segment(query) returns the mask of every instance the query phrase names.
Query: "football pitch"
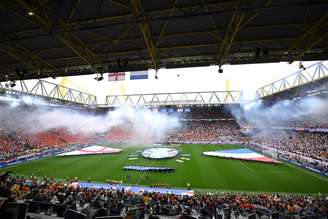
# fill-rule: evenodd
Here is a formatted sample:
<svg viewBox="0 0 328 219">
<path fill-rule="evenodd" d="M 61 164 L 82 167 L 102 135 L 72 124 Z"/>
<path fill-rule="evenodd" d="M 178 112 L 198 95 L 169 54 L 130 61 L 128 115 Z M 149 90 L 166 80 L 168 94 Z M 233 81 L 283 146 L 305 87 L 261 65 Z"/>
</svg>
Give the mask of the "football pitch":
<svg viewBox="0 0 328 219">
<path fill-rule="evenodd" d="M 51 157 L 33 161 L 11 167 L 0 169 L 0 171 L 10 170 L 19 175 L 21 174 L 27 176 L 34 174 L 37 176 L 54 176 L 59 179 L 78 177 L 81 181 L 86 181 L 89 176 L 92 182 L 105 182 L 106 178 L 119 181 L 122 180 L 126 184 L 148 185 L 163 184 L 168 184 L 172 187 L 186 188 L 188 181 L 191 185 L 191 188 L 197 191 L 235 191 L 268 192 L 317 193 L 328 194 L 328 177 L 321 176 L 305 169 L 287 163 L 275 164 L 260 163 L 248 161 L 232 160 L 214 157 L 210 157 L 202 155 L 202 151 L 232 149 L 238 148 L 241 146 L 231 145 L 181 145 L 176 148 L 183 154 L 191 154 L 191 161 L 176 162 L 176 159 L 155 160 L 145 159 L 140 156 L 134 160 L 129 160 L 129 154 L 136 154 L 140 147 L 120 147 L 124 150 L 118 154 Z M 124 171 L 123 167 L 129 165 L 157 166 L 164 167 L 170 167 L 176 170 L 171 173 L 163 173 L 128 171 Z M 111 147 L 119 148 L 119 146 L 109 145 Z"/>
</svg>

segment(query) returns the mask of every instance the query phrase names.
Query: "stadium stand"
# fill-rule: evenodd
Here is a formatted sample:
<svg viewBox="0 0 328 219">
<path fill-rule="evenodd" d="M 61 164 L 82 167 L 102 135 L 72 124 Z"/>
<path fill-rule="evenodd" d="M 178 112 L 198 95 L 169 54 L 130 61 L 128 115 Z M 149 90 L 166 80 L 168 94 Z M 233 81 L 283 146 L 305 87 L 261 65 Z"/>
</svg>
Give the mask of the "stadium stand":
<svg viewBox="0 0 328 219">
<path fill-rule="evenodd" d="M 179 129 L 171 131 L 164 138 L 160 139 L 163 142 L 176 143 L 180 144 L 182 143 L 237 144 L 249 145 L 256 147 L 266 146 L 274 149 L 276 154 L 281 156 L 310 166 L 315 167 L 321 171 L 327 172 L 328 168 L 328 136 L 324 133 L 318 133 L 294 131 L 269 130 L 250 136 L 245 134 L 245 129 L 241 129 L 235 120 L 214 119 L 191 119 L 193 120 L 182 121 L 182 125 Z M 1 152 L 0 161 L 4 162 L 22 156 L 38 153 L 49 150 L 59 150 L 69 145 L 87 143 L 94 141 L 93 137 L 80 134 L 70 134 L 64 130 L 53 130 L 32 135 L 1 130 L 0 134 Z M 103 141 L 120 142 L 132 141 L 139 137 L 128 129 L 123 127 L 115 127 L 103 136 L 98 138 Z M 257 132 L 256 129 L 251 132 Z"/>
<path fill-rule="evenodd" d="M 239 130 L 239 126 L 235 121 L 231 120 L 214 120 L 216 121 L 210 120 L 196 120 L 192 121 L 187 121 L 183 123 L 182 127 L 179 131 L 175 131 L 167 135 L 167 142 L 183 143 L 202 142 L 206 143 L 217 142 L 233 142 L 235 139 L 234 135 L 242 136 Z"/>
<path fill-rule="evenodd" d="M 0 130 L 0 142 L 1 148 L 0 163 L 4 162 L 8 162 L 14 159 L 24 156 L 28 156 L 49 151 L 53 151 L 54 152 L 62 150 L 63 148 L 73 144 L 84 144 L 90 142 L 91 138 L 90 136 L 83 134 L 72 134 L 64 130 L 57 129 L 39 133 L 32 134 L 28 134 L 23 131 L 20 132 L 16 131 Z"/>
<path fill-rule="evenodd" d="M 322 133 L 312 133 L 291 131 L 287 133 L 285 131 L 273 130 L 263 132 L 251 137 L 243 134 L 238 125 L 234 120 L 225 120 L 211 121 L 191 121 L 185 122 L 182 128 L 178 131 L 168 134 L 167 139 L 168 142 L 177 143 L 211 143 L 215 142 L 222 143 L 234 143 L 236 142 L 245 144 L 250 143 L 259 145 L 261 144 L 277 148 L 278 149 L 284 150 L 308 157 L 327 161 L 328 158 L 327 153 L 327 135 Z"/>
<path fill-rule="evenodd" d="M 57 182 L 51 177 L 42 179 L 31 176 L 29 179 L 21 177 L 13 177 L 8 174 L 3 174 L 0 181 L 1 185 L 0 195 L 6 198 L 0 209 L 0 218 L 15 218 L 15 213 L 4 206 L 15 203 L 28 203 L 28 211 L 44 215 L 53 215 L 61 217 L 67 214 L 71 215 L 73 211 L 77 212 L 77 217 L 70 218 L 95 218 L 107 216 L 133 218 L 145 218 L 146 215 L 150 218 L 156 218 L 152 215 L 169 216 L 179 218 L 230 218 L 251 218 L 256 215 L 260 218 L 297 218 L 322 218 L 326 216 L 328 212 L 326 198 L 319 196 L 289 195 L 277 194 L 250 194 L 234 193 L 212 194 L 201 194 L 193 196 L 179 196 L 172 194 L 165 194 L 142 192 L 137 194 L 122 190 L 108 190 L 100 189 L 82 188 L 71 186 L 75 181 L 68 180 L 64 182 Z M 82 215 L 86 217 L 78 217 Z"/>
<path fill-rule="evenodd" d="M 328 174 L 328 151 L 327 147 L 328 137 L 326 133 L 315 133 L 291 131 L 267 130 L 253 136 L 245 135 L 234 120 L 210 120 L 204 121 L 186 121 L 180 130 L 168 134 L 166 139 L 163 141 L 173 143 L 196 143 L 237 144 L 248 145 L 252 147 L 255 147 L 261 151 L 267 147 L 271 150 L 274 150 L 275 154 L 291 161 L 299 163 L 303 166 L 309 166 L 323 172 L 324 174 Z"/>
<path fill-rule="evenodd" d="M 134 138 L 133 137 L 133 133 L 129 130 L 129 126 L 125 127 L 116 126 L 118 127 L 114 127 L 109 130 L 104 137 L 107 140 L 113 142 L 121 142 L 126 140 Z"/>
</svg>

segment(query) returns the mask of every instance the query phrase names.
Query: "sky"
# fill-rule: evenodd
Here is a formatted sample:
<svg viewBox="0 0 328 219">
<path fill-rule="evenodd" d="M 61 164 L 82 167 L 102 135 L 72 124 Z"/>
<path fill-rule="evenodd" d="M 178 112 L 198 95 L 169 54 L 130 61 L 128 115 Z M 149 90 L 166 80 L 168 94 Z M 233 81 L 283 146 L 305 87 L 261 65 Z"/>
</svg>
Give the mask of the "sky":
<svg viewBox="0 0 328 219">
<path fill-rule="evenodd" d="M 98 81 L 94 80 L 96 75 L 74 76 L 64 79 L 60 77 L 55 79 L 49 78 L 45 80 L 89 93 L 97 96 L 98 103 L 101 104 L 105 102 L 106 95 L 137 94 L 157 93 L 176 92 L 182 92 L 215 91 L 236 90 L 243 90 L 244 100 L 251 100 L 255 98 L 255 93 L 257 89 L 273 81 L 293 73 L 299 70 L 299 62 L 293 62 L 291 65 L 286 62 L 278 63 L 254 64 L 232 65 L 223 65 L 224 72 L 221 74 L 218 73 L 218 66 L 171 69 L 160 69 L 158 72 L 158 79 L 155 79 L 155 70 L 149 70 L 149 78 L 145 80 L 129 80 L 129 71 L 124 81 L 107 81 L 107 74 L 104 74 L 104 81 Z M 316 62 L 302 62 L 305 67 Z M 229 80 L 229 86 L 226 85 Z"/>
</svg>

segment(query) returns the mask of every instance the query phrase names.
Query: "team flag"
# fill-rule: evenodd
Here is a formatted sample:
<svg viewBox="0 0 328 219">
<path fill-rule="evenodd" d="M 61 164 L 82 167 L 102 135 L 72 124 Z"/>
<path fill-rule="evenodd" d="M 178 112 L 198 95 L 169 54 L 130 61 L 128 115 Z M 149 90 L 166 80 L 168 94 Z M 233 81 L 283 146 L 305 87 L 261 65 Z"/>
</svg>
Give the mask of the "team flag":
<svg viewBox="0 0 328 219">
<path fill-rule="evenodd" d="M 108 73 L 108 81 L 118 81 L 125 80 L 125 72 L 116 72 L 112 73 Z"/>
<path fill-rule="evenodd" d="M 142 71 L 130 72 L 130 80 L 135 80 L 144 79 L 148 79 L 148 70 L 146 71 Z"/>
<path fill-rule="evenodd" d="M 271 158 L 258 153 L 249 149 L 245 148 L 242 148 L 238 149 L 221 150 L 217 151 L 207 151 L 203 152 L 204 155 L 211 156 L 221 157 L 226 158 L 243 160 L 247 160 L 263 162 L 272 163 L 279 163 L 279 161 L 277 161 Z"/>
<path fill-rule="evenodd" d="M 112 148 L 104 146 L 94 145 L 92 146 L 91 146 L 80 149 L 73 151 L 66 152 L 58 155 L 56 156 L 64 156 L 81 155 L 100 154 L 114 154 L 119 153 L 123 150 L 120 149 Z"/>
</svg>

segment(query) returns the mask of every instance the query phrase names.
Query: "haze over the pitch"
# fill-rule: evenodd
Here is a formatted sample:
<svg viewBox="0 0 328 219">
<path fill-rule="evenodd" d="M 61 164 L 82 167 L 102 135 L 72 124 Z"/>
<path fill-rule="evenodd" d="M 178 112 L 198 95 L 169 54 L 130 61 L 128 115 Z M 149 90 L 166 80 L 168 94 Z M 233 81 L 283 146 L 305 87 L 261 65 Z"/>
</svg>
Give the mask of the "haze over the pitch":
<svg viewBox="0 0 328 219">
<path fill-rule="evenodd" d="M 128 129 L 136 135 L 141 140 L 145 138 L 149 141 L 153 140 L 157 140 L 162 137 L 170 130 L 179 126 L 179 122 L 177 117 L 150 111 L 149 109 L 143 108 L 126 107 L 118 108 L 105 114 L 97 114 L 68 108 L 64 106 L 60 106 L 48 103 L 38 98 L 27 96 L 18 99 L 10 96 L 1 96 L 0 101 L 7 104 L 0 104 L 0 122 L 4 130 L 21 131 L 32 133 L 36 133 L 61 128 L 73 133 L 85 133 L 89 134 L 109 132 L 113 127 L 120 127 L 124 129 Z"/>
<path fill-rule="evenodd" d="M 292 126 L 299 123 L 307 123 L 308 125 L 312 125 L 316 127 L 328 122 L 328 99 L 310 96 L 299 99 L 291 100 L 286 100 L 278 102 L 270 106 L 266 106 L 262 101 L 257 101 L 243 105 L 242 104 L 241 109 L 231 109 L 232 114 L 234 115 L 238 123 L 242 126 L 246 124 L 252 126 L 262 128 L 270 127 L 275 126 Z"/>
</svg>

